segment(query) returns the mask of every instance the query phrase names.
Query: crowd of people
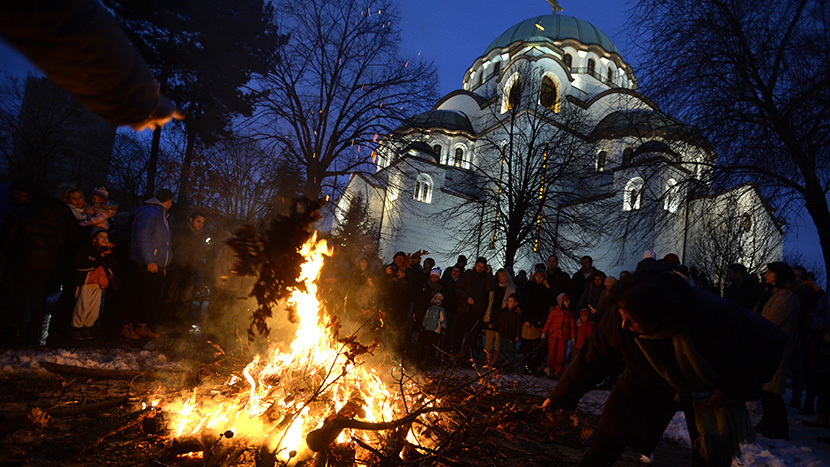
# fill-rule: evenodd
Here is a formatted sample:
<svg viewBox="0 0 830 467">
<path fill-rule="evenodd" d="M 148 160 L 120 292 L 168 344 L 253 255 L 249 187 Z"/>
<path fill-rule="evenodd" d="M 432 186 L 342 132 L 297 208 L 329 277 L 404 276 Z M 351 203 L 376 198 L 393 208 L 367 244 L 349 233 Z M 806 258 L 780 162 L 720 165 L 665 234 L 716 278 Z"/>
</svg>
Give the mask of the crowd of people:
<svg viewBox="0 0 830 467">
<path fill-rule="evenodd" d="M 806 426 L 830 427 L 830 298 L 805 268 L 772 261 L 759 280 L 738 263 L 729 266 L 722 298 L 703 290 L 674 253 L 659 259 L 654 251 L 646 251 L 632 274 L 624 270 L 617 279 L 595 268 L 592 257 L 584 255 L 573 275 L 563 270 L 554 254 L 528 272 L 495 267 L 484 257 L 476 257 L 470 268 L 465 254 L 442 270 L 432 258 L 398 252 L 385 265 L 371 243 L 357 256 L 338 250 L 326 260 L 318 285 L 328 310 L 356 322 L 374 320 L 378 339 L 389 349 L 421 367 L 441 364 L 472 365 L 504 372 L 515 371 L 560 380 L 546 405 L 572 408 L 584 393 L 598 386 L 613 389 L 586 465 L 604 465 L 617 457 L 625 445 L 648 455 L 657 439 L 647 428 L 631 438 L 630 420 L 660 432 L 676 410 L 686 410 L 692 437 L 717 438 L 746 440 L 751 431 L 741 431 L 748 417 L 739 410 L 700 412 L 699 394 L 704 393 L 707 408 L 736 408 L 736 401 L 760 399 L 764 416 L 753 430 L 769 438 L 789 438 L 785 385 L 791 380 L 792 406 L 817 417 Z M 210 284 L 209 311 L 198 318 L 219 323 L 228 318 L 233 300 L 247 295 L 252 283 L 230 273 L 235 255 L 224 242 L 209 256 L 204 213 L 193 211 L 176 224 L 168 219 L 174 194 L 165 188 L 126 216 L 116 215 L 118 208 L 103 185 L 86 195 L 76 187 L 63 190 L 60 199 L 31 198 L 26 184 L 9 184 L 6 196 L 0 196 L 0 234 L 2 257 L 0 312 L 4 323 L 0 343 L 5 347 L 42 345 L 46 335 L 51 340 L 89 340 L 103 335 L 129 340 L 157 337 L 161 321 L 190 323 L 197 289 Z M 732 445 L 715 443 L 694 452 L 709 465 L 725 465 Z M 725 423 L 733 429 L 729 435 L 706 432 Z M 47 297 L 61 292 L 49 308 Z"/>
<path fill-rule="evenodd" d="M 90 340 L 97 336 L 132 340 L 159 337 L 153 329 L 164 320 L 173 321 L 182 313 L 188 313 L 198 284 L 203 284 L 207 243 L 202 230 L 207 217 L 199 211 L 191 212 L 185 221 L 170 225 L 169 214 L 173 201 L 173 192 L 163 188 L 128 215 L 120 218 L 116 215 L 118 207 L 104 186 L 93 189 L 87 198 L 80 189 L 73 187 L 63 190 L 59 199 L 30 197 L 28 186 L 22 182 L 8 185 L 8 196 L 0 196 L 0 238 L 2 242 L 1 313 L 4 323 L 0 343 L 3 347 L 37 346 L 49 341 Z M 60 294 L 47 310 L 48 297 Z M 102 302 L 106 302 L 106 313 L 102 315 Z"/>
<path fill-rule="evenodd" d="M 682 341 L 684 348 L 703 346 L 702 355 L 719 361 L 712 367 L 743 379 L 718 394 L 728 401 L 760 399 L 764 416 L 754 430 L 767 438 L 788 439 L 789 425 L 784 395 L 786 381 L 792 381 L 792 405 L 803 414 L 818 414 L 807 426 L 830 427 L 830 299 L 805 268 L 778 262 L 769 263 L 760 281 L 739 264 L 728 266 L 728 283 L 721 298 L 702 288 L 674 253 L 659 259 L 654 251 L 646 251 L 632 274 L 624 270 L 617 279 L 598 270 L 589 256 L 581 257 L 581 267 L 571 275 L 561 269 L 556 255 L 549 256 L 546 264 L 536 264 L 530 274 L 493 267 L 484 256 L 476 258 L 471 268 L 462 254 L 453 265 L 442 269 L 432 260 L 397 252 L 386 266 L 370 244 L 356 260 L 330 261 L 325 282 L 344 285 L 345 295 L 334 293 L 330 307 L 358 320 L 382 309 L 384 324 L 380 339 L 421 366 L 450 361 L 559 379 L 563 394 L 570 386 L 572 394 L 551 396 L 563 406 L 572 406 L 585 391 L 598 387 L 615 388 L 625 379 L 624 370 L 652 358 L 643 342 L 660 342 L 677 334 L 676 323 L 666 321 L 667 310 L 637 319 L 634 308 L 664 307 L 689 310 L 682 320 L 693 338 Z M 638 342 L 635 363 L 625 360 L 631 349 L 623 344 L 624 337 Z M 622 302 L 626 290 L 638 298 L 623 315 Z M 616 460 L 618 443 L 598 449 Z M 637 445 L 647 455 L 653 447 L 648 443 L 624 442 L 626 446 Z M 704 359 L 696 352 L 689 359 L 697 369 Z M 688 319 L 709 320 L 703 327 L 687 323 Z M 657 426 L 669 422 L 658 417 Z M 623 394 L 632 388 L 622 384 Z M 614 416 L 626 417 L 624 410 Z M 677 387 L 668 390 L 675 396 Z"/>
</svg>

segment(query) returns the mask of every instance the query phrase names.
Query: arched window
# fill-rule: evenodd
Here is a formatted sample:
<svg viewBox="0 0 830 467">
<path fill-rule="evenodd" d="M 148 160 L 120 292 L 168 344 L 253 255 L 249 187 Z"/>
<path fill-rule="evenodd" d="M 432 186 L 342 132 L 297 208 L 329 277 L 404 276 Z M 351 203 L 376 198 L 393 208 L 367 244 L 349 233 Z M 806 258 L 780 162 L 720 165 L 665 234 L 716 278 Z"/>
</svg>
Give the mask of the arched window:
<svg viewBox="0 0 830 467">
<path fill-rule="evenodd" d="M 626 211 L 638 210 L 642 208 L 642 203 L 644 187 L 644 180 L 639 177 L 635 177 L 627 182 L 624 192 L 624 199 L 623 210 Z"/>
<path fill-rule="evenodd" d="M 518 73 L 513 73 L 504 81 L 501 98 L 500 108 L 501 114 L 505 113 L 509 110 L 513 109 L 521 103 L 522 83 L 522 76 Z"/>
<path fill-rule="evenodd" d="M 748 232 L 751 230 L 752 226 L 752 216 L 750 212 L 745 212 L 741 217 L 741 231 L 744 232 Z"/>
<path fill-rule="evenodd" d="M 595 72 L 595 62 L 593 59 L 589 59 L 587 63 L 587 74 L 591 75 L 593 76 Z"/>
<path fill-rule="evenodd" d="M 596 170 L 601 172 L 605 170 L 606 163 L 607 157 L 607 152 L 605 150 L 598 152 L 596 159 Z"/>
<path fill-rule="evenodd" d="M 464 158 L 464 151 L 461 147 L 455 149 L 455 156 L 453 162 L 453 166 L 455 167 L 459 167 L 459 168 L 463 166 Z"/>
<path fill-rule="evenodd" d="M 493 74 L 494 76 L 498 76 L 500 72 L 501 64 L 501 62 L 499 61 L 494 63 Z"/>
<path fill-rule="evenodd" d="M 511 85 L 507 94 L 507 106 L 506 110 L 510 110 L 518 107 L 521 101 L 522 85 L 521 78 L 517 78 Z"/>
<path fill-rule="evenodd" d="M 543 106 L 555 112 L 559 112 L 559 106 L 557 89 L 553 79 L 548 76 L 544 76 L 542 81 L 540 93 L 539 103 Z"/>
<path fill-rule="evenodd" d="M 680 204 L 680 195 L 676 180 L 672 178 L 667 180 L 664 198 L 663 208 L 671 213 L 675 213 L 678 209 Z"/>
<path fill-rule="evenodd" d="M 565 54 L 563 58 L 563 62 L 568 69 L 570 69 L 572 66 L 573 57 L 569 54 Z"/>
<path fill-rule="evenodd" d="M 433 185 L 431 177 L 425 174 L 419 174 L 416 179 L 415 188 L 413 198 L 417 201 L 429 204 L 431 202 Z"/>
<path fill-rule="evenodd" d="M 436 144 L 433 146 L 433 150 L 437 159 L 440 161 L 441 159 L 442 151 L 442 147 L 440 144 Z"/>
<path fill-rule="evenodd" d="M 607 81 L 609 84 L 613 84 L 614 76 L 614 72 L 613 68 L 609 67 L 607 71 Z"/>
</svg>

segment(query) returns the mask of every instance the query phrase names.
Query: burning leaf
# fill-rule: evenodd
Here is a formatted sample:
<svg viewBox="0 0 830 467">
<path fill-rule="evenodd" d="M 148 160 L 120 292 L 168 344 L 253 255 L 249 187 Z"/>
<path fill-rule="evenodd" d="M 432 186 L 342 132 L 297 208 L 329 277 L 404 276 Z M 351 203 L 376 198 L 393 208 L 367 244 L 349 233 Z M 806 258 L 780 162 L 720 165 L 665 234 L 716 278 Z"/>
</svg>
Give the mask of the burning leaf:
<svg viewBox="0 0 830 467">
<path fill-rule="evenodd" d="M 582 440 L 586 440 L 590 439 L 593 434 L 594 430 L 592 427 L 588 426 L 583 426 L 581 430 L 580 431 L 580 436 Z"/>
<path fill-rule="evenodd" d="M 270 222 L 264 230 L 248 225 L 241 227 L 228 242 L 238 256 L 236 271 L 241 275 L 256 275 L 258 279 L 250 294 L 256 298 L 258 306 L 252 315 L 248 335 L 249 342 L 253 340 L 256 334 L 266 337 L 271 333 L 266 321 L 272 316 L 272 307 L 289 296 L 292 290 L 305 290 L 305 284 L 298 280 L 304 259 L 299 252 L 300 247 L 311 237 L 310 227 L 319 217 L 318 210 L 322 204 L 319 200 L 315 201 L 303 198 L 298 198 L 293 201 L 289 215 L 281 215 Z"/>
</svg>

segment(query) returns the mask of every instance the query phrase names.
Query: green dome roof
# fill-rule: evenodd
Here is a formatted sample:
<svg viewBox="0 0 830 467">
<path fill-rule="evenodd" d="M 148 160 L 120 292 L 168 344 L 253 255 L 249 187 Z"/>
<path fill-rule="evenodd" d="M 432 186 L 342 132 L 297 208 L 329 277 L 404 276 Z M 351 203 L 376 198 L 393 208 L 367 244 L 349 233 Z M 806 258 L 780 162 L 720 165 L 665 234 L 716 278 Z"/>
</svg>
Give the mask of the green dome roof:
<svg viewBox="0 0 830 467">
<path fill-rule="evenodd" d="M 597 44 L 607 52 L 619 54 L 618 50 L 607 36 L 589 22 L 566 15 L 552 14 L 529 18 L 509 28 L 492 42 L 484 52 L 485 56 L 495 49 L 507 46 L 518 41 L 536 41 L 547 40 L 554 41 L 566 39 L 574 39 L 584 44 Z M 542 26 L 543 30 L 537 27 L 537 23 Z"/>
</svg>

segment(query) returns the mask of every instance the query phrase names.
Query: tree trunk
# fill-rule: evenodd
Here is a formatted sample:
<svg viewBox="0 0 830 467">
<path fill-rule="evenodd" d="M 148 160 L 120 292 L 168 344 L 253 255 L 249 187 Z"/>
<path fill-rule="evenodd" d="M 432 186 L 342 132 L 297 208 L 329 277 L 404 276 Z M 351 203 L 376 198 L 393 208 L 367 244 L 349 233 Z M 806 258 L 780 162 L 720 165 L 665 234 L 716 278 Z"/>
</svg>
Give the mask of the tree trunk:
<svg viewBox="0 0 830 467">
<path fill-rule="evenodd" d="M 160 147 L 160 142 L 161 126 L 157 126 L 153 133 L 150 157 L 148 161 L 147 172 L 147 182 L 144 195 L 144 199 L 154 198 L 156 191 L 156 178 Z"/>
<path fill-rule="evenodd" d="M 830 286 L 830 255 L 830 210 L 825 195 L 817 184 L 812 183 L 808 180 L 806 184 L 807 188 L 805 199 L 805 206 L 813 221 L 816 227 L 819 238 L 819 242 L 821 246 L 825 269 L 825 275 L 826 279 L 825 290 Z"/>
<path fill-rule="evenodd" d="M 183 159 L 181 174 L 179 181 L 177 211 L 186 210 L 189 205 L 189 179 L 193 161 L 195 154 L 196 132 L 195 129 L 188 128 L 184 160 Z"/>
<path fill-rule="evenodd" d="M 306 180 L 303 189 L 303 195 L 313 200 L 320 198 L 322 191 L 322 175 L 323 171 L 321 168 L 319 163 L 311 162 L 307 166 Z"/>
</svg>

